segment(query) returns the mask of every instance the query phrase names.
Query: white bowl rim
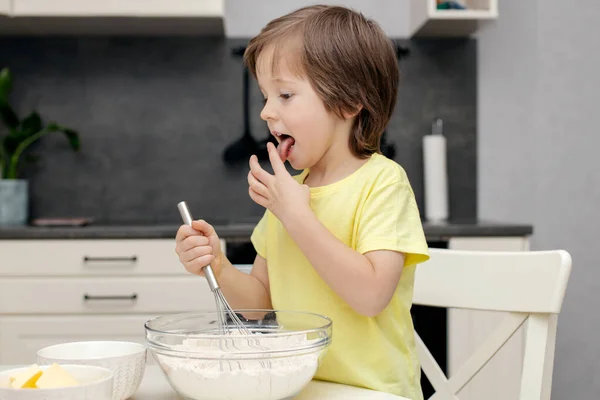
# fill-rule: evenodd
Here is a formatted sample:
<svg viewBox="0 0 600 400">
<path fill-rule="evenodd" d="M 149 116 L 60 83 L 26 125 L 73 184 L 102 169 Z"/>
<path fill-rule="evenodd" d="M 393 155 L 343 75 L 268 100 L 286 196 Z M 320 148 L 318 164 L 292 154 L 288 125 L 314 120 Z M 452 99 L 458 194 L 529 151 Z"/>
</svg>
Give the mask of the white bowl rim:
<svg viewBox="0 0 600 400">
<path fill-rule="evenodd" d="M 47 393 L 49 392 L 73 389 L 78 388 L 84 388 L 103 383 L 114 379 L 114 373 L 109 369 L 104 367 L 89 365 L 65 364 L 60 364 L 61 367 L 68 368 L 95 370 L 103 372 L 108 375 L 98 380 L 75 386 L 40 389 L 36 389 L 36 393 L 41 392 Z M 0 375 L 5 376 L 7 373 L 25 370 L 32 365 L 27 365 L 0 371 Z M 0 390 L 12 392 L 15 391 L 22 391 L 25 389 L 17 388 L 0 387 Z M 39 369 L 48 369 L 52 365 L 40 365 Z"/>
<path fill-rule="evenodd" d="M 61 343 L 45 347 L 37 351 L 37 356 L 44 359 L 54 360 L 77 361 L 112 360 L 139 354 L 145 352 L 148 348 L 144 345 L 136 342 L 126 341 L 106 341 L 96 340 L 94 341 L 81 341 Z M 107 345 L 105 344 L 112 345 L 110 344 L 128 345 L 135 349 L 118 355 L 87 357 L 79 357 L 49 356 L 43 354 L 46 352 L 51 351 L 63 347 L 81 345 Z"/>
</svg>

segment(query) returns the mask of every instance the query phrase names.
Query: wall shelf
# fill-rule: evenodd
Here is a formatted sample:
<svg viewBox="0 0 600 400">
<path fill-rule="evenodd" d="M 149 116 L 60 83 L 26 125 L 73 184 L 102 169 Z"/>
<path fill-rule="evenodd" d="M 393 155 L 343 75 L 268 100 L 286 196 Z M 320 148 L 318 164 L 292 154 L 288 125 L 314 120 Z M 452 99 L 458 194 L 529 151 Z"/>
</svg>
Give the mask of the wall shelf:
<svg viewBox="0 0 600 400">
<path fill-rule="evenodd" d="M 498 0 L 464 0 L 459 2 L 466 6 L 465 10 L 451 9 L 437 9 L 437 0 L 411 0 L 410 5 L 411 9 L 410 28 L 410 37 L 468 37 L 475 33 L 482 22 L 493 20 L 498 18 Z"/>
</svg>

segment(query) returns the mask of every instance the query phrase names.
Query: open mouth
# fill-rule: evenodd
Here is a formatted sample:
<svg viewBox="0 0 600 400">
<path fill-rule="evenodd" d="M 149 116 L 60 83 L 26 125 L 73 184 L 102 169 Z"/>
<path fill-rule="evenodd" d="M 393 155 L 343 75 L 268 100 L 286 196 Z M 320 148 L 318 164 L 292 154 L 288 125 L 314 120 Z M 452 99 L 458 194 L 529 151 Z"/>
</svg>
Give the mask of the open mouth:
<svg viewBox="0 0 600 400">
<path fill-rule="evenodd" d="M 295 139 L 289 135 L 277 132 L 274 132 L 274 135 L 277 139 L 279 143 L 277 150 L 280 157 L 284 163 L 289 157 L 293 149 L 295 143 Z"/>
</svg>

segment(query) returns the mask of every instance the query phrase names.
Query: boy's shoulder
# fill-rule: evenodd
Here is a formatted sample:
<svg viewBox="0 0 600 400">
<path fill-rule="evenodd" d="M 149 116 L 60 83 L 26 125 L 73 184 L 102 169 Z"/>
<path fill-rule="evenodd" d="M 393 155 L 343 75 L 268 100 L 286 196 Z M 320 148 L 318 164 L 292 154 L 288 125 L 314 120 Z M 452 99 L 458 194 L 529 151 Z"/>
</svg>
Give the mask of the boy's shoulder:
<svg viewBox="0 0 600 400">
<path fill-rule="evenodd" d="M 363 180 L 367 183 L 373 186 L 380 187 L 396 184 L 405 184 L 409 185 L 409 180 L 405 170 L 401 165 L 381 154 L 376 153 L 371 156 L 369 161 L 363 166 Z"/>
</svg>

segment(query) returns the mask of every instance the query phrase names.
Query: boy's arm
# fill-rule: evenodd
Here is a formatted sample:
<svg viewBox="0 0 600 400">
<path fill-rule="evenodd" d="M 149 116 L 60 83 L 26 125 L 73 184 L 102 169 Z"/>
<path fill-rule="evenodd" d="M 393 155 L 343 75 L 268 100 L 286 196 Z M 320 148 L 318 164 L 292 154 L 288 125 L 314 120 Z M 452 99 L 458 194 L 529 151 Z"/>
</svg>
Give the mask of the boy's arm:
<svg viewBox="0 0 600 400">
<path fill-rule="evenodd" d="M 233 309 L 272 309 L 270 294 L 266 260 L 262 257 L 257 255 L 254 262 L 251 274 L 247 274 L 235 268 L 227 258 L 223 256 L 221 273 L 219 277 L 219 285 L 223 294 L 230 305 Z"/>
<path fill-rule="evenodd" d="M 285 224 L 286 230 L 321 277 L 331 288 L 357 312 L 366 316 L 374 316 L 380 313 L 389 303 L 397 287 L 404 263 L 404 254 L 395 251 L 379 250 L 362 254 L 348 247 L 333 235 L 318 219 L 314 213 L 309 210 L 301 214 L 297 214 L 293 220 Z"/>
</svg>

